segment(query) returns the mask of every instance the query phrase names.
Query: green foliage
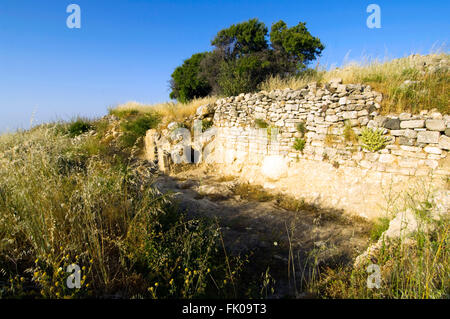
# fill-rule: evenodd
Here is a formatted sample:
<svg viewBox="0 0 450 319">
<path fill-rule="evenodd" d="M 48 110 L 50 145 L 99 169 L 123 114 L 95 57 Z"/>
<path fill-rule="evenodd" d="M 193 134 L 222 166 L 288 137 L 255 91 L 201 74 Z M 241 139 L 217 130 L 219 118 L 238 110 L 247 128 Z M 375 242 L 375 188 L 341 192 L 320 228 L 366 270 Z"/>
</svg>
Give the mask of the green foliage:
<svg viewBox="0 0 450 319">
<path fill-rule="evenodd" d="M 304 135 L 306 131 L 305 122 L 301 122 L 297 124 L 296 127 L 297 130 L 300 134 L 301 132 L 302 137 Z"/>
<path fill-rule="evenodd" d="M 202 121 L 202 131 L 206 131 L 207 130 L 213 126 L 213 122 L 212 120 L 204 119 Z"/>
<path fill-rule="evenodd" d="M 361 130 L 361 135 L 360 140 L 363 148 L 364 148 L 372 152 L 375 152 L 385 147 L 387 142 L 386 138 L 383 136 L 383 132 L 380 128 L 376 130 L 365 127 Z"/>
<path fill-rule="evenodd" d="M 343 134 L 345 141 L 352 143 L 356 143 L 357 141 L 357 136 L 352 128 L 352 127 L 349 121 L 346 121 L 345 124 L 343 131 Z"/>
<path fill-rule="evenodd" d="M 254 120 L 255 126 L 258 128 L 268 128 L 269 125 L 268 124 L 265 120 L 257 118 L 257 119 Z"/>
<path fill-rule="evenodd" d="M 86 132 L 87 132 L 92 129 L 92 127 L 91 123 L 87 121 L 80 118 L 70 124 L 67 130 L 69 136 L 73 138 Z"/>
<path fill-rule="evenodd" d="M 155 128 L 159 124 L 160 120 L 160 116 L 156 113 L 143 113 L 130 118 L 121 123 L 121 127 L 124 133 L 121 139 L 125 147 L 130 147 L 134 145 L 139 137 L 143 137 L 149 129 Z"/>
<path fill-rule="evenodd" d="M 0 298 L 103 298 L 117 294 L 124 298 L 238 298 L 238 293 L 234 289 L 239 281 L 239 271 L 243 263 L 240 258 L 227 256 L 223 247 L 218 225 L 211 220 L 186 219 L 173 201 L 170 195 L 162 194 L 153 186 L 154 178 L 129 167 L 118 171 L 111 157 L 99 156 L 86 151 L 95 148 L 99 150 L 105 137 L 87 136 L 74 145 L 67 135 L 59 134 L 56 126 L 39 128 L 31 132 L 16 133 L 11 139 L 0 140 L 0 151 L 4 157 L 0 174 L 0 233 L 2 237 L 0 248 Z M 66 285 L 67 276 L 66 267 L 74 262 L 81 268 L 81 289 L 69 289 Z M 76 168 L 82 163 L 83 169 Z M 102 122 L 98 128 L 106 126 Z"/>
<path fill-rule="evenodd" d="M 381 237 L 382 233 L 386 231 L 389 227 L 390 219 L 386 217 L 380 217 L 382 218 L 378 218 L 374 223 L 371 230 L 370 236 L 373 241 L 376 241 Z"/>
<path fill-rule="evenodd" d="M 227 96 L 233 96 L 242 93 L 251 92 L 257 90 L 259 84 L 267 78 L 271 74 L 273 74 L 273 64 L 270 60 L 270 56 L 265 52 L 255 53 L 247 55 L 237 59 L 222 63 L 221 66 L 220 74 L 217 80 L 218 84 L 221 89 L 221 93 Z"/>
<path fill-rule="evenodd" d="M 112 115 L 116 116 L 120 119 L 126 119 L 136 117 L 139 113 L 139 111 L 135 109 L 124 109 L 120 110 L 118 109 L 114 109 L 110 108 L 109 110 L 109 114 Z"/>
<path fill-rule="evenodd" d="M 256 19 L 250 19 L 249 21 L 233 25 L 226 29 L 220 30 L 212 41 L 211 44 L 223 52 L 224 52 L 227 59 L 235 59 L 248 54 L 262 51 L 269 47 L 266 38 L 268 30 L 264 24 Z"/>
<path fill-rule="evenodd" d="M 449 297 L 450 285 L 448 274 L 450 270 L 450 250 L 447 248 L 450 242 L 449 221 L 448 216 L 442 214 L 440 220 L 429 219 L 427 222 L 419 223 L 419 229 L 408 237 L 384 240 L 379 250 L 375 251 L 371 258 L 363 261 L 359 267 L 345 266 L 318 270 L 319 274 L 308 289 L 324 298 L 391 299 L 444 299 Z M 375 261 L 380 268 L 381 281 L 379 289 L 368 289 L 367 284 L 367 266 Z M 388 225 L 388 219 L 382 219 L 377 222 L 372 231 L 372 239 L 377 240 Z M 419 204 L 418 208 L 428 207 L 427 215 L 430 215 L 432 207 L 424 203 L 423 205 Z"/>
<path fill-rule="evenodd" d="M 201 75 L 200 63 L 204 58 L 207 53 L 199 53 L 192 55 L 190 59 L 185 60 L 181 66 L 177 67 L 171 76 L 171 87 L 172 91 L 170 94 L 170 98 L 176 99 L 180 102 L 185 103 L 195 98 L 204 97 L 210 94 L 212 88 L 205 77 Z"/>
<path fill-rule="evenodd" d="M 302 152 L 305 146 L 306 142 L 303 138 L 296 138 L 294 142 L 293 147 L 295 150 L 300 151 Z"/>
<path fill-rule="evenodd" d="M 171 97 L 183 102 L 189 101 L 195 97 L 203 97 L 209 94 L 224 95 L 234 95 L 256 91 L 261 83 L 272 76 L 286 76 L 299 74 L 300 70 L 304 70 L 307 64 L 321 54 L 323 46 L 318 39 L 311 36 L 303 23 L 289 29 L 284 22 L 280 21 L 274 27 L 271 34 L 275 42 L 270 45 L 267 40 L 268 28 L 255 18 L 248 21 L 239 23 L 218 32 L 211 44 L 216 48 L 211 52 L 196 54 L 184 62 L 182 66 L 177 68 L 172 75 L 171 86 L 172 90 Z"/>
<path fill-rule="evenodd" d="M 288 60 L 293 63 L 296 63 L 299 70 L 304 69 L 307 63 L 313 60 L 319 56 L 323 50 L 324 46 L 317 37 L 313 37 L 306 28 L 306 23 L 301 22 L 296 26 L 288 28 L 284 21 L 281 20 L 272 25 L 270 36 L 271 42 L 273 47 L 287 56 Z"/>
</svg>

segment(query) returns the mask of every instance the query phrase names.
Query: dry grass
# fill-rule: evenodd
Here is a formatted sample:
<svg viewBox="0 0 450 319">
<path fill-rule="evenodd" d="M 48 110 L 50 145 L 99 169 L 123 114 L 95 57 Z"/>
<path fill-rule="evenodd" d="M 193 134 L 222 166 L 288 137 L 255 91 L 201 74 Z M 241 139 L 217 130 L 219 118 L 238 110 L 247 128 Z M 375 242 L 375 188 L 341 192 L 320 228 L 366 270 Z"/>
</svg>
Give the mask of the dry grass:
<svg viewBox="0 0 450 319">
<path fill-rule="evenodd" d="M 382 113 L 399 112 L 410 112 L 417 113 L 423 110 L 436 109 L 445 114 L 449 114 L 450 96 L 450 79 L 448 71 L 434 72 L 421 72 L 420 62 L 424 57 L 415 58 L 411 57 L 397 59 L 386 62 L 381 62 L 377 59 L 373 60 L 368 59 L 358 63 L 352 62 L 341 68 L 337 68 L 327 72 L 322 70 L 308 73 L 304 76 L 284 79 L 277 77 L 270 78 L 261 85 L 261 89 L 269 91 L 288 88 L 299 89 L 311 82 L 325 83 L 334 78 L 342 78 L 344 83 L 360 83 L 369 85 L 375 90 L 383 93 Z M 442 58 L 450 59 L 450 54 L 433 54 L 425 57 L 430 61 Z M 407 80 L 418 82 L 406 87 L 401 85 Z"/>
<path fill-rule="evenodd" d="M 128 102 L 124 104 L 117 106 L 114 110 L 118 111 L 129 110 L 136 110 L 142 113 L 155 112 L 161 115 L 162 119 L 161 125 L 164 126 L 173 121 L 178 122 L 183 122 L 189 117 L 195 114 L 197 108 L 201 106 L 207 104 L 214 103 L 218 99 L 215 97 L 207 97 L 203 98 L 195 99 L 188 103 L 177 103 L 169 102 L 151 105 L 138 103 L 139 102 Z"/>
</svg>

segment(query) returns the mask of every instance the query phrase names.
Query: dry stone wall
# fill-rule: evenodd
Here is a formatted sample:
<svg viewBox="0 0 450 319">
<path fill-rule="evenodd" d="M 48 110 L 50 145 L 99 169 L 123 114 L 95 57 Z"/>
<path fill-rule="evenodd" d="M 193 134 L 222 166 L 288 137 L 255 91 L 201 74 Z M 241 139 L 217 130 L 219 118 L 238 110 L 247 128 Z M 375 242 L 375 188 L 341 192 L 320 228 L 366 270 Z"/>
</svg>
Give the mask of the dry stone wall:
<svg viewBox="0 0 450 319">
<path fill-rule="evenodd" d="M 398 201 L 401 194 L 409 193 L 417 199 L 429 189 L 437 190 L 436 197 L 442 211 L 450 210 L 450 191 L 448 187 L 450 174 L 450 115 L 431 111 L 418 114 L 403 114 L 380 115 L 381 94 L 364 85 L 354 84 L 343 84 L 339 78 L 321 86 L 313 83 L 300 90 L 280 90 L 247 94 L 219 99 L 215 104 L 201 106 L 192 120 L 199 120 L 196 125 L 213 120 L 213 127 L 198 138 L 178 123 L 170 123 L 168 128 L 160 132 L 150 129 L 145 139 L 147 159 L 157 161 L 161 171 L 168 171 L 177 158 L 185 163 L 212 163 L 216 165 L 215 172 L 219 175 L 238 175 L 240 179 L 298 197 L 325 207 L 330 207 L 368 218 L 374 218 L 386 213 L 388 207 L 392 208 L 394 199 Z M 366 150 L 360 143 L 360 134 L 368 128 L 379 131 L 386 142 L 383 148 L 375 151 Z M 298 151 L 293 147 L 304 140 L 304 148 Z M 198 161 L 193 161 L 195 155 L 199 155 Z"/>
<path fill-rule="evenodd" d="M 336 166 L 341 165 L 402 175 L 418 176 L 431 174 L 450 175 L 447 158 L 450 147 L 450 115 L 431 111 L 415 115 L 407 113 L 384 116 L 379 114 L 382 95 L 372 90 L 370 86 L 355 84 L 343 84 L 339 78 L 319 87 L 315 82 L 300 90 L 290 89 L 239 95 L 218 100 L 214 107 L 214 125 L 218 128 L 216 154 L 223 154 L 225 162 L 238 162 L 261 163 L 267 155 L 280 155 L 292 162 L 301 159 L 329 162 Z M 359 136 L 365 127 L 381 131 L 386 141 L 385 147 L 375 152 L 366 149 L 360 145 Z M 305 145 L 302 151 L 293 149 L 297 140 L 305 140 Z M 266 123 L 267 130 L 259 128 Z"/>
</svg>

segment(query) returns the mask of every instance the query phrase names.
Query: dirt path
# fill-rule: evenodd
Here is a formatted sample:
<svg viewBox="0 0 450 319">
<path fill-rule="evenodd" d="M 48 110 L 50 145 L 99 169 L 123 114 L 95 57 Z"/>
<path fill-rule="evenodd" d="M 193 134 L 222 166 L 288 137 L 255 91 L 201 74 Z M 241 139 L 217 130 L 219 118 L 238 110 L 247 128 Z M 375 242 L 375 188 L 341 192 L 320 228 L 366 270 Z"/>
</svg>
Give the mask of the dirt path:
<svg viewBox="0 0 450 319">
<path fill-rule="evenodd" d="M 334 267 L 332 265 L 351 263 L 354 257 L 363 251 L 368 245 L 368 223 L 361 220 L 349 217 L 341 212 L 319 208 L 297 211 L 284 210 L 278 201 L 260 201 L 243 199 L 235 191 L 238 180 L 229 178 L 225 180 L 215 177 L 212 172 L 202 167 L 173 174 L 159 176 L 156 185 L 162 192 L 174 192 L 181 209 L 186 212 L 188 217 L 217 217 L 222 230 L 225 245 L 234 254 L 250 254 L 250 268 L 254 277 L 261 276 L 270 266 L 270 274 L 276 281 L 274 298 L 289 296 L 306 297 L 301 288 L 302 278 L 306 279 L 311 269 L 309 264 L 315 260 L 317 265 Z"/>
</svg>

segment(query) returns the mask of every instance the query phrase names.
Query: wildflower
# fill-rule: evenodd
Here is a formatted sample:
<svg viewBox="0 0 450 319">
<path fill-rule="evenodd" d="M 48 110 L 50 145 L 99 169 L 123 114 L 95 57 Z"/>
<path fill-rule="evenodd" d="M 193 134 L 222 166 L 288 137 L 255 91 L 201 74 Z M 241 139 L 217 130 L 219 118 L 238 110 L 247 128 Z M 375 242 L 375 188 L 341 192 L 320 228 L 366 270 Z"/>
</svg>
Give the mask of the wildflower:
<svg viewBox="0 0 450 319">
<path fill-rule="evenodd" d="M 89 263 L 90 261 L 91 265 L 93 263 L 93 259 L 90 259 Z"/>
<path fill-rule="evenodd" d="M 195 269 L 194 271 L 194 275 L 197 275 L 197 271 Z"/>
<path fill-rule="evenodd" d="M 148 290 L 149 292 L 153 292 L 154 288 L 153 287 L 149 287 Z"/>
<path fill-rule="evenodd" d="M 226 283 L 227 285 L 227 280 L 226 279 L 223 281 L 225 285 Z"/>
<path fill-rule="evenodd" d="M 35 261 L 35 263 L 36 265 L 39 261 L 38 257 Z"/>
<path fill-rule="evenodd" d="M 85 274 L 82 278 L 83 280 L 87 280 L 85 279 L 87 278 Z"/>
<path fill-rule="evenodd" d="M 25 280 L 24 276 L 23 278 L 22 276 L 20 279 L 21 282 L 24 282 Z"/>
<path fill-rule="evenodd" d="M 34 277 L 38 277 L 39 276 L 39 272 L 37 271 L 35 272 L 34 273 Z"/>
<path fill-rule="evenodd" d="M 169 282 L 170 285 L 173 285 L 174 280 L 172 278 Z"/>
<path fill-rule="evenodd" d="M 208 273 L 210 273 L 210 269 L 208 267 L 207 272 Z"/>
<path fill-rule="evenodd" d="M 154 285 L 156 286 L 154 287 L 159 287 L 157 286 L 159 285 L 157 281 Z"/>
<path fill-rule="evenodd" d="M 189 282 L 188 278 L 187 280 L 186 278 L 185 283 L 188 284 Z"/>
<path fill-rule="evenodd" d="M 188 268 L 184 268 L 186 269 L 183 271 L 188 272 Z"/>
<path fill-rule="evenodd" d="M 87 289 L 90 285 L 88 282 L 86 285 L 86 287 Z"/>
<path fill-rule="evenodd" d="M 274 246 L 278 246 L 278 243 L 276 241 L 272 244 L 274 244 Z"/>
<path fill-rule="evenodd" d="M 58 291 L 56 294 L 57 297 L 60 297 L 60 293 Z"/>
<path fill-rule="evenodd" d="M 55 287 L 58 287 L 59 283 L 60 282 L 55 282 L 54 286 L 55 284 Z"/>
</svg>

